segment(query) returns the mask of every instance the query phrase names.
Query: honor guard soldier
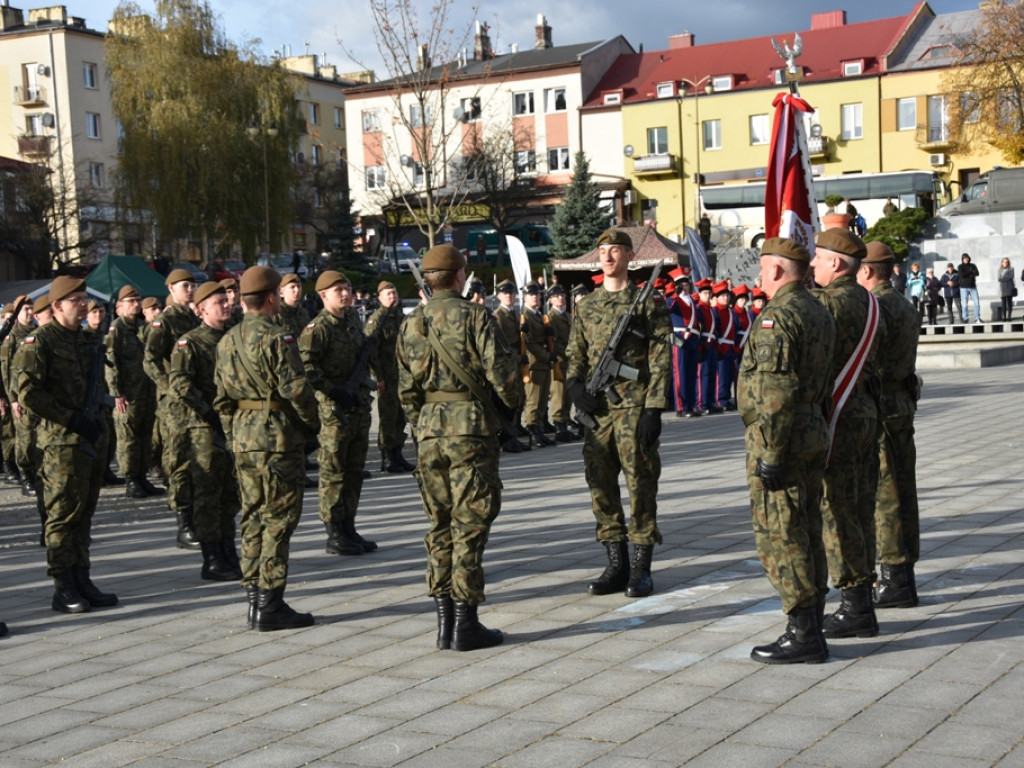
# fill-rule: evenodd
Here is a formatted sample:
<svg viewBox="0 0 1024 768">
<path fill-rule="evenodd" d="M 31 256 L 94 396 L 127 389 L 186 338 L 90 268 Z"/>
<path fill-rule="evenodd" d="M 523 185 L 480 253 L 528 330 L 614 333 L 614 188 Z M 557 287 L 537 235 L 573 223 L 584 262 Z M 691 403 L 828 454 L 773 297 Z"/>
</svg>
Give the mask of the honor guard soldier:
<svg viewBox="0 0 1024 768">
<path fill-rule="evenodd" d="M 548 290 L 548 299 L 550 307 L 548 314 L 549 324 L 554 346 L 554 353 L 560 366 L 564 365 L 565 353 L 571 331 L 572 321 L 566 308 L 567 299 L 565 288 L 557 283 Z M 559 442 L 573 442 L 579 438 L 568 429 L 571 404 L 565 395 L 564 376 L 551 377 L 550 408 L 551 420 L 555 428 L 555 439 Z"/>
<path fill-rule="evenodd" d="M 875 359 L 878 341 L 879 313 L 877 299 L 855 281 L 866 251 L 863 241 L 847 229 L 833 228 L 817 234 L 815 254 L 811 264 L 817 286 L 812 292 L 836 321 L 836 344 L 830 367 L 833 387 L 829 427 L 831 446 L 823 483 L 822 508 L 825 544 L 832 584 L 843 591 L 839 609 L 823 621 L 826 638 L 873 637 L 879 632 L 873 605 L 872 586 L 875 557 L 875 495 L 878 483 L 878 379 Z"/>
<path fill-rule="evenodd" d="M 281 308 L 275 319 L 276 323 L 290 332 L 297 340 L 310 321 L 306 309 L 302 306 L 303 288 L 299 276 L 295 273 L 288 273 L 283 276 L 280 288 L 281 300 Z"/>
<path fill-rule="evenodd" d="M 820 628 L 828 578 L 818 501 L 827 450 L 828 432 L 825 410 L 832 384 L 829 368 L 821 361 L 831 359 L 835 341 L 835 322 L 805 286 L 810 260 L 808 250 L 792 239 L 768 238 L 762 245 L 760 265 L 761 281 L 774 298 L 753 325 L 741 365 L 738 387 L 738 408 L 745 427 L 746 469 L 756 546 L 765 574 L 780 596 L 788 622 L 785 632 L 773 643 L 753 648 L 750 658 L 766 664 L 817 663 L 827 660 L 828 648 Z"/>
<path fill-rule="evenodd" d="M 579 301 L 567 352 L 566 390 L 581 414 L 589 414 L 597 426 L 586 429 L 583 452 L 586 479 L 590 488 L 597 539 L 607 549 L 608 565 L 599 578 L 588 585 L 589 593 L 599 595 L 625 590 L 626 597 L 644 597 L 652 593 L 651 561 L 654 545 L 663 541 L 656 520 L 658 482 L 661 468 L 658 445 L 661 428 L 661 413 L 668 405 L 671 370 L 670 346 L 671 322 L 663 302 L 652 298 L 636 309 L 614 359 L 637 370 L 637 380 L 619 379 L 612 383 L 614 395 L 591 391 L 586 384 L 609 344 L 620 317 L 629 313 L 639 290 L 628 277 L 628 267 L 635 256 L 629 236 L 621 230 L 609 229 L 597 241 L 603 278 L 601 287 Z M 630 501 L 631 521 L 626 525 L 618 481 L 620 472 L 624 474 Z M 627 540 L 635 544 L 631 565 L 628 555 Z"/>
<path fill-rule="evenodd" d="M 430 249 L 421 261 L 425 282 L 433 290 L 429 302 L 404 322 L 398 344 L 399 395 L 419 448 L 418 477 L 423 506 L 430 524 L 425 539 L 427 554 L 427 592 L 434 598 L 438 621 L 437 647 L 465 651 L 499 645 L 503 639 L 501 631 L 488 629 L 478 621 L 478 605 L 485 601 L 482 559 L 491 526 L 500 511 L 499 444 L 497 438 L 500 419 L 493 396 L 499 398 L 506 417 L 519 407 L 522 393 L 517 362 L 485 308 L 462 298 L 466 262 L 461 252 L 446 243 Z"/>
<path fill-rule="evenodd" d="M 406 438 L 405 430 L 406 420 L 397 394 L 398 374 L 396 351 L 399 329 L 404 319 L 402 304 L 395 285 L 388 281 L 382 281 L 378 286 L 377 293 L 379 306 L 366 321 L 365 334 L 374 338 L 371 356 L 371 364 L 377 383 L 378 445 L 382 455 L 381 471 L 392 473 L 404 473 L 413 471 L 416 467 L 404 459 L 402 453 Z"/>
<path fill-rule="evenodd" d="M 544 434 L 552 372 L 553 352 L 545 316 L 540 309 L 543 290 L 537 282 L 532 281 L 526 285 L 523 299 L 524 305 L 520 323 L 522 357 L 520 361 L 524 367 L 524 378 L 526 401 L 523 416 L 524 425 L 529 435 L 532 447 L 551 447 L 556 443 Z"/>
<path fill-rule="evenodd" d="M 877 362 L 881 382 L 878 486 L 874 497 L 877 559 L 879 568 L 874 596 L 875 608 L 899 608 L 916 606 L 918 602 L 914 572 L 914 565 L 920 556 L 920 529 L 916 479 L 916 448 L 914 434 L 914 420 L 920 388 L 915 368 L 920 329 L 918 316 L 911 303 L 894 291 L 890 279 L 895 260 L 891 250 L 881 242 L 866 243 L 866 253 L 857 276 L 858 283 L 877 298 L 881 314 Z"/>
<path fill-rule="evenodd" d="M 674 346 L 673 355 L 673 378 L 675 385 L 673 396 L 676 413 L 679 418 L 692 418 L 700 415 L 697 399 L 697 377 L 700 330 L 695 302 L 692 296 L 693 286 L 688 268 L 680 266 L 669 272 L 675 288 L 675 296 L 666 301 L 673 324 L 673 330 L 680 343 Z"/>
<path fill-rule="evenodd" d="M 708 415 L 722 412 L 717 403 L 717 348 L 718 318 L 712 302 L 712 281 L 705 277 L 694 286 L 698 292 L 697 311 L 700 330 L 700 339 L 698 349 L 698 407 L 701 415 Z"/>
<path fill-rule="evenodd" d="M 716 344 L 717 370 L 716 376 L 717 396 L 717 404 L 720 409 L 726 411 L 736 410 L 735 404 L 731 402 L 736 360 L 737 322 L 731 305 L 732 295 L 726 281 L 721 281 L 713 285 L 712 292 L 718 328 Z"/>
<path fill-rule="evenodd" d="M 30 458 L 30 447 L 34 433 L 29 424 L 31 417 L 23 412 L 18 401 L 18 391 L 17 372 L 13 365 L 14 357 L 24 339 L 35 331 L 36 326 L 32 301 L 20 295 L 14 301 L 12 307 L 21 305 L 16 322 L 0 348 L 0 371 L 10 407 L 10 415 L 5 419 L 4 440 L 4 454 L 7 467 L 6 482 L 22 486 L 23 495 L 36 496 L 34 480 L 34 463 Z M 6 427 L 9 419 L 11 428 Z"/>
<path fill-rule="evenodd" d="M 42 457 L 40 473 L 41 494 L 46 513 L 45 540 L 47 551 L 47 574 L 54 579 L 55 592 L 51 603 L 53 610 L 64 613 L 84 613 L 95 607 L 109 607 L 118 603 L 116 595 L 100 591 L 90 580 L 91 524 L 100 492 L 107 455 L 106 420 L 100 402 L 105 394 L 103 341 L 89 342 L 82 328 L 88 304 L 84 280 L 61 275 L 51 283 L 49 299 L 55 319 L 26 338 L 16 361 L 18 369 L 18 401 L 26 409 L 40 418 L 38 444 Z"/>
<path fill-rule="evenodd" d="M 516 291 L 514 283 L 510 280 L 504 280 L 495 287 L 499 303 L 493 314 L 495 320 L 506 342 L 507 347 L 517 363 L 521 363 L 522 349 L 522 341 L 520 333 L 520 317 L 514 305 Z M 515 453 L 527 451 L 531 449 L 531 442 L 521 442 L 516 434 L 512 434 L 502 443 L 502 450 L 506 452 Z M 519 434 L 526 435 L 525 431 L 521 431 L 520 422 L 521 413 L 517 413 L 511 420 L 511 425 Z"/>
<path fill-rule="evenodd" d="M 315 623 L 312 614 L 295 612 L 283 599 L 287 583 L 290 539 L 300 519 L 305 482 L 304 458 L 306 441 L 319 427 L 315 394 L 306 379 L 294 335 L 272 322 L 280 307 L 280 276 L 270 268 L 258 266 L 247 269 L 239 284 L 246 311 L 242 322 L 227 333 L 218 346 L 215 379 L 218 393 L 214 404 L 232 449 L 241 501 L 242 581 L 248 597 L 250 627 L 262 631 L 305 627 Z"/>
</svg>

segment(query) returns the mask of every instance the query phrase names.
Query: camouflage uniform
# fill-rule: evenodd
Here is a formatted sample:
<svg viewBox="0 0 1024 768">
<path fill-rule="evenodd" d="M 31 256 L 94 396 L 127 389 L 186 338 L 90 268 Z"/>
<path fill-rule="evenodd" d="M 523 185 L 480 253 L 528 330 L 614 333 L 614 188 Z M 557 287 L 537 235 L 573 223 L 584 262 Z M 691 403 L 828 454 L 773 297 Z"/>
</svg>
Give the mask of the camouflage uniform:
<svg viewBox="0 0 1024 768">
<path fill-rule="evenodd" d="M 522 400 L 516 362 L 484 307 L 465 300 L 454 290 L 438 290 L 427 304 L 406 319 L 398 339 L 399 396 L 418 444 L 419 460 L 416 476 L 430 526 L 424 540 L 428 557 L 426 579 L 428 594 L 437 597 L 450 594 L 454 600 L 476 606 L 485 600 L 482 558 L 491 525 L 499 513 L 502 485 L 499 476 L 498 424 L 437 355 L 427 338 L 428 326 L 438 332 L 442 343 L 460 365 L 484 387 L 486 381 L 509 408 L 517 408 Z"/>
<path fill-rule="evenodd" d="M 34 474 L 41 458 L 38 454 L 37 437 L 40 418 L 23 407 L 21 419 L 13 419 L 15 434 L 15 461 L 24 479 L 30 479 Z M 15 364 L 15 358 L 25 339 L 33 335 L 38 330 L 35 325 L 26 326 L 18 322 L 3 343 L 3 375 L 4 385 L 11 398 L 11 402 L 18 402 L 19 392 L 19 366 Z"/>
<path fill-rule="evenodd" d="M 281 301 L 280 311 L 274 318 L 275 323 L 290 333 L 298 340 L 310 321 L 309 315 L 304 307 L 300 305 L 293 307 Z"/>
<path fill-rule="evenodd" d="M 521 330 L 528 360 L 529 380 L 526 384 L 526 403 L 523 416 L 527 430 L 532 427 L 543 428 L 546 421 L 551 378 L 551 353 L 548 346 L 549 334 L 544 315 L 538 310 L 523 307 Z"/>
<path fill-rule="evenodd" d="M 833 319 L 799 282 L 792 282 L 780 287 L 752 326 L 741 363 L 738 385 L 738 408 L 746 428 L 745 438 L 747 483 L 749 487 L 756 546 L 767 577 L 781 597 L 784 613 L 823 604 L 828 588 L 819 499 L 827 448 L 828 432 L 824 405 L 833 385 L 829 369 L 820 362 L 831 358 L 836 333 Z M 758 460 L 784 468 L 786 488 L 768 492 L 755 472 Z"/>
<path fill-rule="evenodd" d="M 824 476 L 822 503 L 824 539 L 833 586 L 845 589 L 868 583 L 873 573 L 875 545 L 874 500 L 878 477 L 878 411 L 871 381 L 878 379 L 875 358 L 878 340 L 877 336 L 853 391 L 837 422 L 833 437 L 830 462 Z M 833 280 L 829 285 L 812 291 L 836 322 L 836 339 L 830 374 L 833 382 L 837 380 L 843 367 L 851 357 L 864 331 L 868 310 L 869 295 L 850 274 Z"/>
<path fill-rule="evenodd" d="M 244 316 L 244 313 L 240 304 L 237 304 L 231 307 L 229 318 L 225 321 L 224 330 L 227 331 L 239 324 Z"/>
<path fill-rule="evenodd" d="M 318 428 L 316 399 L 303 373 L 295 338 L 260 312 L 247 312 L 241 324 L 229 331 L 218 346 L 215 378 L 217 393 L 215 404 L 233 452 L 241 501 L 242 584 L 267 590 L 283 589 L 287 580 L 289 541 L 300 517 L 305 483 L 304 456 L 306 438 Z"/>
<path fill-rule="evenodd" d="M 404 316 L 400 301 L 390 308 L 381 306 L 370 316 L 365 325 L 365 331 L 368 336 L 376 332 L 371 364 L 376 380 L 385 386 L 378 390 L 377 408 L 379 417 L 378 434 L 378 446 L 384 456 L 394 451 L 403 449 L 406 439 L 405 429 L 406 419 L 397 395 L 398 377 L 398 368 L 396 349 L 399 332 Z"/>
<path fill-rule="evenodd" d="M 198 540 L 205 544 L 223 541 L 235 542 L 235 517 L 240 509 L 238 490 L 227 445 L 215 446 L 222 438 L 207 419 L 216 396 L 215 373 L 217 345 L 226 332 L 204 324 L 180 337 L 171 356 L 168 383 L 169 393 L 187 426 L 190 451 L 189 478 L 192 491 L 193 519 Z"/>
<path fill-rule="evenodd" d="M 144 373 L 143 362 L 145 346 L 140 332 L 145 325 L 142 321 L 133 322 L 119 316 L 113 323 L 105 340 L 108 358 L 112 364 L 106 368 L 106 381 L 112 397 L 125 397 L 128 402 L 126 413 L 115 413 L 114 418 L 118 447 L 118 462 L 122 475 L 130 479 L 143 477 L 152 464 L 152 451 L 153 431 L 156 413 L 156 392 L 154 382 Z"/>
<path fill-rule="evenodd" d="M 593 415 L 598 427 L 586 431 L 583 453 L 586 478 L 591 492 L 597 540 L 603 542 L 623 542 L 628 540 L 638 545 L 651 545 L 662 542 L 656 519 L 656 500 L 661 463 L 656 442 L 649 450 L 644 450 L 637 437 L 637 429 L 644 409 L 663 410 L 667 408 L 671 374 L 670 344 L 671 324 L 664 302 L 653 298 L 639 309 L 630 326 L 640 334 L 628 333 L 619 348 L 618 360 L 639 370 L 638 381 L 618 380 L 613 386 L 622 399 L 616 404 L 611 404 L 603 394 L 599 395 L 599 407 Z M 609 292 L 602 286 L 579 301 L 568 344 L 566 378 L 585 382 L 609 342 L 619 316 L 629 311 L 639 289 L 631 283 L 621 291 Z M 624 475 L 630 500 L 631 524 L 627 529 L 618 482 L 620 470 Z"/>
<path fill-rule="evenodd" d="M 554 352 L 563 366 L 571 330 L 572 321 L 567 312 L 551 308 L 548 314 L 551 329 L 553 333 L 554 343 Z M 570 417 L 569 406 L 565 392 L 564 377 L 555 377 L 553 374 L 550 386 L 550 419 L 556 426 L 567 423 Z"/>
</svg>

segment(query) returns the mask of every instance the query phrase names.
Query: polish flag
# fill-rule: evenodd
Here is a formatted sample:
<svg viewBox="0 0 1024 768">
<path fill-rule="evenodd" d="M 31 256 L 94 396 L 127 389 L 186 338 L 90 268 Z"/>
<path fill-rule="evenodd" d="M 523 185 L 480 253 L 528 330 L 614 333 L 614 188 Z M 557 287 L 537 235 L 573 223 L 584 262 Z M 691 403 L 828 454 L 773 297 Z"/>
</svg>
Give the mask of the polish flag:
<svg viewBox="0 0 1024 768">
<path fill-rule="evenodd" d="M 813 247 L 814 233 L 821 229 L 816 202 L 814 198 L 806 139 L 800 113 L 813 113 L 813 108 L 805 101 L 795 94 L 779 93 L 774 100 L 775 114 L 765 193 L 765 237 L 786 237 L 797 241 L 809 248 Z"/>
</svg>

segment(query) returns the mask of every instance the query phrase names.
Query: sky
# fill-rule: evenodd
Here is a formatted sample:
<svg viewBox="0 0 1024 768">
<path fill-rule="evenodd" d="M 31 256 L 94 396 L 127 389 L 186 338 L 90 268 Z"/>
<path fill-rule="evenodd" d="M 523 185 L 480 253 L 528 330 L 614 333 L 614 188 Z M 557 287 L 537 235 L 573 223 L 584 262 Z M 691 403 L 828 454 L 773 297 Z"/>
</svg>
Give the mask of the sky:
<svg viewBox="0 0 1024 768">
<path fill-rule="evenodd" d="M 668 36 L 691 31 L 698 44 L 793 32 L 809 28 L 811 13 L 846 8 L 848 24 L 909 13 L 917 3 L 904 0 L 838 0 L 834 4 L 803 0 L 720 0 L 699 3 L 695 0 L 643 0 L 634 5 L 617 0 L 480 0 L 475 18 L 489 25 L 493 50 L 506 53 L 514 42 L 522 48 L 533 46 L 537 14 L 545 14 L 556 46 L 603 40 L 622 34 L 636 50 L 665 50 Z M 292 55 L 311 53 L 323 56 L 342 73 L 359 71 L 361 62 L 383 75 L 382 60 L 374 41 L 373 24 L 365 0 L 209 0 L 229 38 L 235 42 L 257 38 L 262 42 L 258 48 L 268 55 L 289 45 Z M 84 17 L 89 27 L 103 31 L 117 4 L 108 0 L 65 0 L 69 15 Z M 450 0 L 449 25 L 460 37 L 472 25 L 472 0 Z M 936 15 L 978 8 L 978 0 L 932 0 L 929 4 Z M 412 0 L 422 13 L 442 0 Z M 27 9 L 45 4 L 13 0 L 12 5 Z M 144 11 L 155 7 L 151 0 L 135 0 Z"/>
</svg>

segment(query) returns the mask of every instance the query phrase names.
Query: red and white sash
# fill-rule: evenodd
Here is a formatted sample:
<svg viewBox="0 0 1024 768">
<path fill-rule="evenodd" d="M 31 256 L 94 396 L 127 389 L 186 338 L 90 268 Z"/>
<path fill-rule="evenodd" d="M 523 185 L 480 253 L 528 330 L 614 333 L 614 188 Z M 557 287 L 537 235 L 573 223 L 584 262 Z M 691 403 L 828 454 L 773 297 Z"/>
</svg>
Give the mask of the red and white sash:
<svg viewBox="0 0 1024 768">
<path fill-rule="evenodd" d="M 829 424 L 828 442 L 829 442 L 828 458 L 830 462 L 836 426 L 843 410 L 858 381 L 871 349 L 877 333 L 880 313 L 877 299 L 871 292 L 866 291 L 869 300 L 866 322 L 861 338 L 835 381 L 832 396 L 832 409 Z"/>
</svg>

